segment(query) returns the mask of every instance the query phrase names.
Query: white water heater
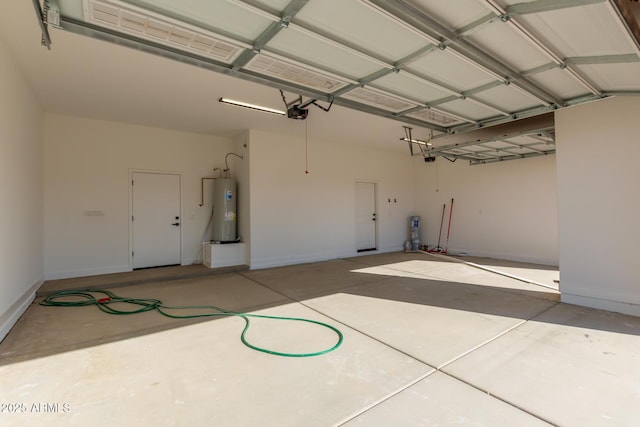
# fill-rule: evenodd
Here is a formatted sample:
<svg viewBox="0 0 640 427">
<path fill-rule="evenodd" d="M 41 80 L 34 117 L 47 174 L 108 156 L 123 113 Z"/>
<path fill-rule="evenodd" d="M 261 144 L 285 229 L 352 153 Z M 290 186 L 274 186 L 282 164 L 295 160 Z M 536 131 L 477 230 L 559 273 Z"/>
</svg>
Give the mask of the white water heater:
<svg viewBox="0 0 640 427">
<path fill-rule="evenodd" d="M 236 191 L 237 185 L 235 180 L 228 178 L 214 178 L 213 201 L 212 238 L 214 242 L 228 243 L 237 241 L 237 202 Z"/>
</svg>

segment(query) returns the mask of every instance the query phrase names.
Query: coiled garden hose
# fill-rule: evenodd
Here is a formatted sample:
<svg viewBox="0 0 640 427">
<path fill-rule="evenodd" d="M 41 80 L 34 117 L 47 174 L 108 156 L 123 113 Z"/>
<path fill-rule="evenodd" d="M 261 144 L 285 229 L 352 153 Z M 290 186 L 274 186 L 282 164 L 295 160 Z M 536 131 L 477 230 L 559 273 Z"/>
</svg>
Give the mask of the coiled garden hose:
<svg viewBox="0 0 640 427">
<path fill-rule="evenodd" d="M 241 335 L 241 340 L 244 345 L 254 350 L 274 355 L 288 357 L 309 357 L 322 355 L 334 351 L 342 345 L 343 335 L 339 329 L 326 323 L 304 318 L 262 315 L 229 311 L 219 307 L 211 305 L 181 306 L 170 306 L 163 304 L 161 300 L 150 298 L 131 298 L 118 296 L 108 290 L 88 289 L 86 290 L 70 290 L 57 292 L 43 299 L 39 304 L 43 306 L 72 307 L 78 307 L 95 305 L 105 313 L 116 315 L 128 315 L 152 311 L 156 311 L 167 317 L 177 319 L 185 319 L 205 317 L 222 317 L 231 316 L 242 317 L 245 321 L 245 326 Z M 255 318 L 290 321 L 305 322 L 321 326 L 332 330 L 338 337 L 336 344 L 330 348 L 321 351 L 306 353 L 293 353 L 281 352 L 257 346 L 247 340 L 246 335 L 250 327 L 250 318 Z M 165 310 L 183 310 L 186 309 L 214 310 L 210 312 L 197 314 L 183 315 L 171 314 Z M 125 310 L 112 306 L 116 303 L 124 303 L 133 305 L 133 309 Z M 96 298 L 95 294 L 103 294 L 103 298 Z"/>
</svg>

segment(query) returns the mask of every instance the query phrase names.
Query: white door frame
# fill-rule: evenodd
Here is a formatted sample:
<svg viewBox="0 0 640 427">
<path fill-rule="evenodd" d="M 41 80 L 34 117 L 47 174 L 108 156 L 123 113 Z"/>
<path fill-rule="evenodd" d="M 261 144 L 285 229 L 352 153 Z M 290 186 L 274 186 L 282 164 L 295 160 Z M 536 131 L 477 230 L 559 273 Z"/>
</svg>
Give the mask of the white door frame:
<svg viewBox="0 0 640 427">
<path fill-rule="evenodd" d="M 371 184 L 373 185 L 374 209 L 375 216 L 374 233 L 375 234 L 374 238 L 375 250 L 378 250 L 379 246 L 379 226 L 378 203 L 378 182 L 374 180 L 361 179 L 357 179 L 354 184 L 354 224 L 356 228 L 354 231 L 354 247 L 356 254 L 359 251 L 357 243 L 357 199 L 355 195 L 357 191 L 357 183 Z M 374 250 L 369 251 L 374 253 Z"/>
<path fill-rule="evenodd" d="M 129 236 L 128 254 L 129 266 L 130 271 L 133 271 L 133 190 L 133 177 L 135 173 L 165 174 L 172 175 L 178 175 L 180 179 L 179 209 L 180 213 L 179 212 L 181 226 L 180 227 L 180 263 L 182 266 L 183 260 L 183 217 L 182 212 L 183 208 L 183 192 L 182 188 L 183 182 L 183 173 L 176 171 L 155 170 L 143 169 L 130 169 L 128 176 L 129 202 L 128 216 Z"/>
</svg>

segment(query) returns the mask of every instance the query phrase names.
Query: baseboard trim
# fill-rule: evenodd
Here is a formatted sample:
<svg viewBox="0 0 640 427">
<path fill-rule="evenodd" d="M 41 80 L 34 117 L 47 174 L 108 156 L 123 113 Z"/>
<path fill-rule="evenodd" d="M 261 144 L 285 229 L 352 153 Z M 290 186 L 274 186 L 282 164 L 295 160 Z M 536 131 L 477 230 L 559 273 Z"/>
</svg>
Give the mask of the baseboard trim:
<svg viewBox="0 0 640 427">
<path fill-rule="evenodd" d="M 394 252 L 401 252 L 401 248 L 395 247 L 377 249 L 372 251 L 362 252 L 357 252 L 355 249 L 347 252 L 337 252 L 313 254 L 307 256 L 299 257 L 273 258 L 260 259 L 258 260 L 252 259 L 250 265 L 250 269 L 253 270 L 286 266 L 310 263 L 328 261 L 338 259 Z"/>
<path fill-rule="evenodd" d="M 456 256 L 460 254 L 465 254 L 469 256 L 481 257 L 488 258 L 505 260 L 550 266 L 558 266 L 559 262 L 557 258 L 548 258 L 535 256 L 521 255 L 515 255 L 512 253 L 505 253 L 501 252 L 454 248 L 448 248 L 448 253 L 451 255 Z"/>
<path fill-rule="evenodd" d="M 71 278 L 93 276 L 97 275 L 117 273 L 128 272 L 132 271 L 131 265 L 118 265 L 120 266 L 115 266 L 96 268 L 92 269 L 74 270 L 58 272 L 45 272 L 45 280 L 54 280 Z"/>
<path fill-rule="evenodd" d="M 11 305 L 7 311 L 0 315 L 0 342 L 3 340 L 20 318 L 26 311 L 35 298 L 36 292 L 43 283 L 43 281 L 39 281 L 34 284 L 16 301 Z"/>
<path fill-rule="evenodd" d="M 562 293 L 561 296 L 561 302 L 565 303 L 593 308 L 608 311 L 640 317 L 640 305 L 638 304 L 615 301 L 578 295 Z"/>
</svg>

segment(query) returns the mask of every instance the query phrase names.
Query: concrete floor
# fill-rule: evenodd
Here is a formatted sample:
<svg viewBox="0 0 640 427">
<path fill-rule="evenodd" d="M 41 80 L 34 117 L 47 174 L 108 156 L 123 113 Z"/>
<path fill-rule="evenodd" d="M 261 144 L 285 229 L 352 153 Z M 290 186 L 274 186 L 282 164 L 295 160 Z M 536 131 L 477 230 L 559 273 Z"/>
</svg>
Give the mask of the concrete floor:
<svg viewBox="0 0 640 427">
<path fill-rule="evenodd" d="M 466 257 L 462 260 L 527 279 L 528 283 L 468 265 L 452 258 L 422 254 L 393 253 L 270 269 L 211 274 L 197 266 L 50 282 L 40 288 L 43 295 L 65 287 L 111 287 L 120 296 L 157 298 L 172 305 L 213 304 L 237 311 L 315 319 L 334 325 L 344 333 L 344 345 L 329 354 L 308 358 L 288 358 L 253 351 L 239 341 L 244 322 L 239 318 L 176 320 L 151 312 L 128 316 L 110 316 L 93 307 L 42 307 L 34 303 L 0 345 L 0 425 L 157 426 L 396 426 L 455 425 L 518 426 L 554 424 L 568 426 L 637 425 L 640 418 L 640 318 L 562 304 L 555 289 L 558 271 L 541 266 Z M 337 339 L 332 332 L 314 325 L 256 319 L 247 337 L 256 344 L 287 352 L 309 352 L 331 347 Z"/>
</svg>

